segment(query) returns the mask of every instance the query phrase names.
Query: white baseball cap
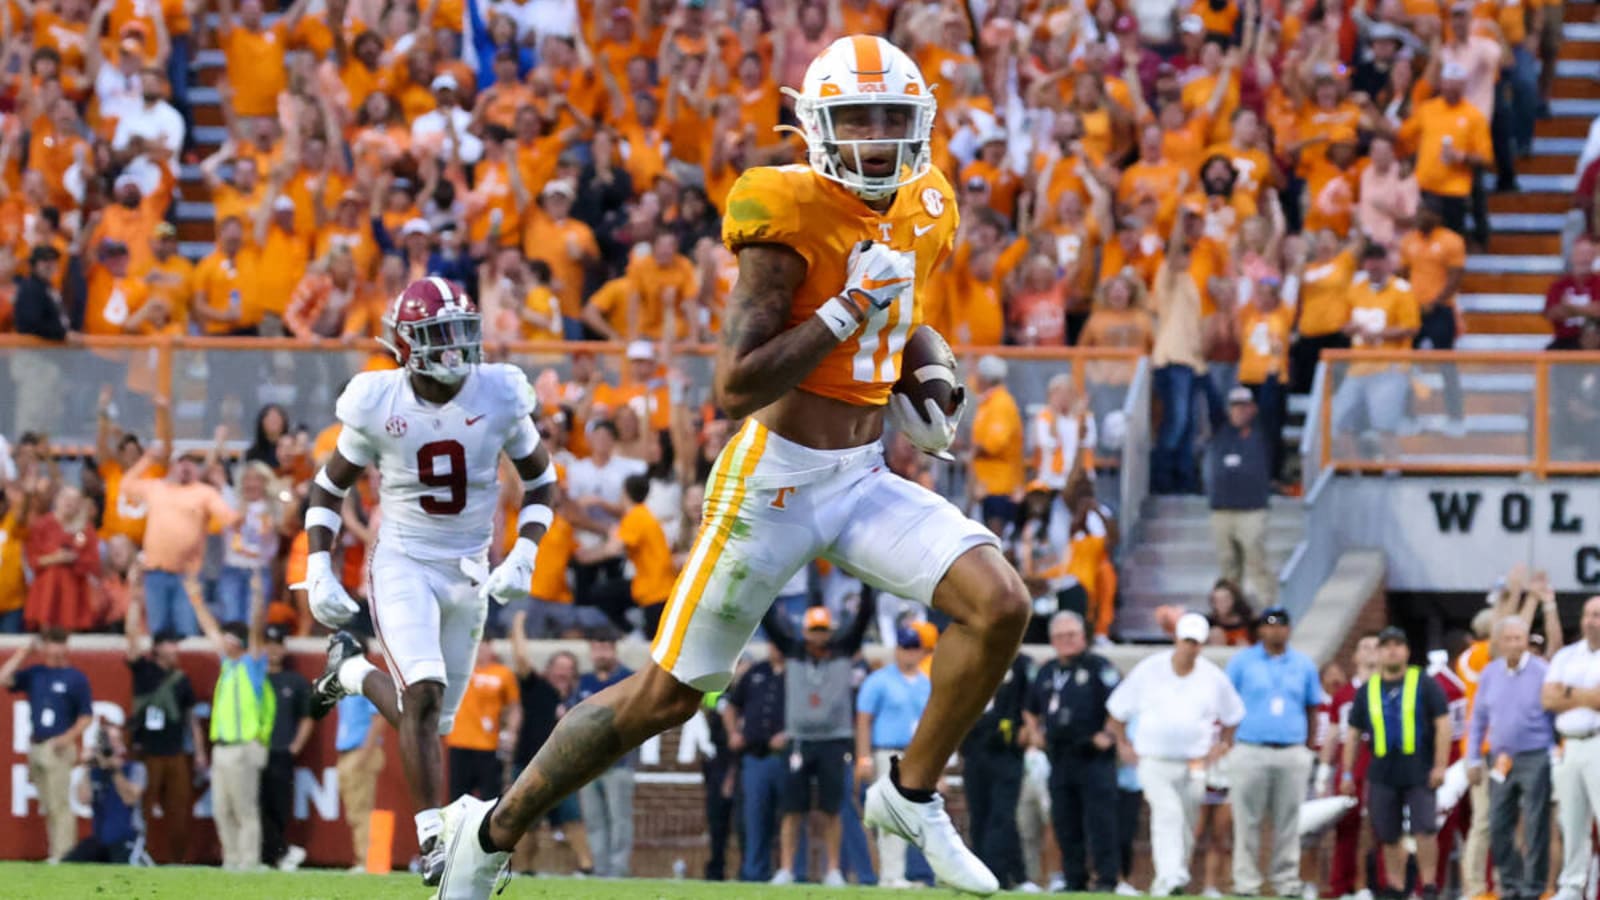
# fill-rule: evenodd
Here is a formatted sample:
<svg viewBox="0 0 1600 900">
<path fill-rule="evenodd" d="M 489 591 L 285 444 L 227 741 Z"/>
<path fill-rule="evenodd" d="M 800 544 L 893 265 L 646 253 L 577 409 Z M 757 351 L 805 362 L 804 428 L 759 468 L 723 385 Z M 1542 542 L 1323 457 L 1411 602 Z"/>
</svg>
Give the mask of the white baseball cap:
<svg viewBox="0 0 1600 900">
<path fill-rule="evenodd" d="M 434 91 L 447 89 L 453 91 L 459 90 L 459 86 L 457 81 L 452 74 L 444 73 L 435 77 L 431 82 L 430 89 Z"/>
<path fill-rule="evenodd" d="M 626 349 L 626 358 L 631 361 L 636 360 L 650 361 L 655 359 L 654 345 L 648 340 L 636 340 L 629 343 Z"/>
<path fill-rule="evenodd" d="M 980 358 L 977 364 L 977 371 L 980 376 L 989 379 L 998 380 L 1006 378 L 1008 369 L 1006 362 L 998 356 L 990 354 Z"/>
<path fill-rule="evenodd" d="M 1175 627 L 1175 636 L 1177 640 L 1193 640 L 1199 643 L 1205 643 L 1209 635 L 1209 623 L 1203 615 L 1195 612 L 1189 612 L 1180 617 Z"/>
</svg>

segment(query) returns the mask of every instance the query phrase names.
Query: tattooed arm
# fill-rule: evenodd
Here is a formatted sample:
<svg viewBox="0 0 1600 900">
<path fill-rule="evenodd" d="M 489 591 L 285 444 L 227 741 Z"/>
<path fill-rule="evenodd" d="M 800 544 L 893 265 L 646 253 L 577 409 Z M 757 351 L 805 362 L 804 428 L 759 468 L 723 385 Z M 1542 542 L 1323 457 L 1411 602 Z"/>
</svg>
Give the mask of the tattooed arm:
<svg viewBox="0 0 1600 900">
<path fill-rule="evenodd" d="M 717 360 L 715 383 L 717 403 L 732 417 L 743 417 L 765 407 L 798 385 L 840 341 L 819 318 L 813 316 L 792 328 L 785 329 L 793 297 L 806 276 L 807 262 L 795 251 L 780 244 L 749 244 L 738 250 L 739 277 L 731 293 Z"/>
</svg>

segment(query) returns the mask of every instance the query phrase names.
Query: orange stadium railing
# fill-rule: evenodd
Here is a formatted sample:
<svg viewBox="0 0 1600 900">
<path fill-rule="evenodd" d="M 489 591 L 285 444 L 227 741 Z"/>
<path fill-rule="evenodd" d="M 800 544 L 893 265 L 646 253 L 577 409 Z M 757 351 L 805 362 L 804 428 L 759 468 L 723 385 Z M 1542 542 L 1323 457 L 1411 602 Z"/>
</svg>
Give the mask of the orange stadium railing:
<svg viewBox="0 0 1600 900">
<path fill-rule="evenodd" d="M 1320 467 L 1349 473 L 1479 474 L 1600 475 L 1600 352 L 1509 352 L 1378 350 L 1326 351 L 1322 358 L 1328 385 L 1317 408 Z M 1367 416 L 1369 400 L 1380 399 L 1379 418 L 1398 419 L 1399 428 L 1373 428 Z M 1460 392 L 1459 412 L 1451 408 L 1450 393 Z M 1377 387 L 1373 374 L 1388 380 L 1387 389 Z M 1405 404 L 1394 417 L 1396 402 Z"/>
</svg>

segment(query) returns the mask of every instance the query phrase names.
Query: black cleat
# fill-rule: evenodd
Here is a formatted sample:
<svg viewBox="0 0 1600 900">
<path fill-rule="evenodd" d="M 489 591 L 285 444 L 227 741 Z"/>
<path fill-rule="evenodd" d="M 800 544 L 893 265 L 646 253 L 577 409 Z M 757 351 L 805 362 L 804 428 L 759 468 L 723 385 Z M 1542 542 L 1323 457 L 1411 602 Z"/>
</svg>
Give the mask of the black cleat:
<svg viewBox="0 0 1600 900">
<path fill-rule="evenodd" d="M 422 876 L 424 887 L 436 887 L 440 884 L 444 872 L 447 855 L 445 847 L 439 837 L 435 836 L 428 839 L 420 849 L 420 858 L 419 869 Z"/>
<path fill-rule="evenodd" d="M 349 633 L 341 630 L 330 636 L 324 672 L 313 683 L 313 690 L 310 706 L 310 712 L 313 719 L 322 719 L 344 697 L 348 695 L 339 678 L 339 668 L 347 660 L 363 655 L 363 648 L 357 639 Z"/>
</svg>

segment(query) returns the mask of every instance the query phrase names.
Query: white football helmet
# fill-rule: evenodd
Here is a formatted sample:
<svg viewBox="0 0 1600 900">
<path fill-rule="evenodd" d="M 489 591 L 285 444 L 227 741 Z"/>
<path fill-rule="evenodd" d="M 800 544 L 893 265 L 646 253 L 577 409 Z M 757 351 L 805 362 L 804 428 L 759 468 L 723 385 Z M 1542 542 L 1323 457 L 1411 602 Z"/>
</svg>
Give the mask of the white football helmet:
<svg viewBox="0 0 1600 900">
<path fill-rule="evenodd" d="M 808 66 L 801 92 L 785 87 L 782 91 L 795 100 L 795 113 L 808 148 L 809 165 L 819 174 L 846 187 L 866 200 L 880 199 L 923 176 L 931 167 L 930 142 L 937 104 L 913 59 L 882 37 L 858 34 L 837 39 Z M 843 107 L 902 107 L 906 114 L 904 134 L 867 140 L 840 140 L 836 135 L 834 113 Z M 893 143 L 898 151 L 894 171 L 874 177 L 863 172 L 859 155 L 860 147 Z"/>
</svg>

